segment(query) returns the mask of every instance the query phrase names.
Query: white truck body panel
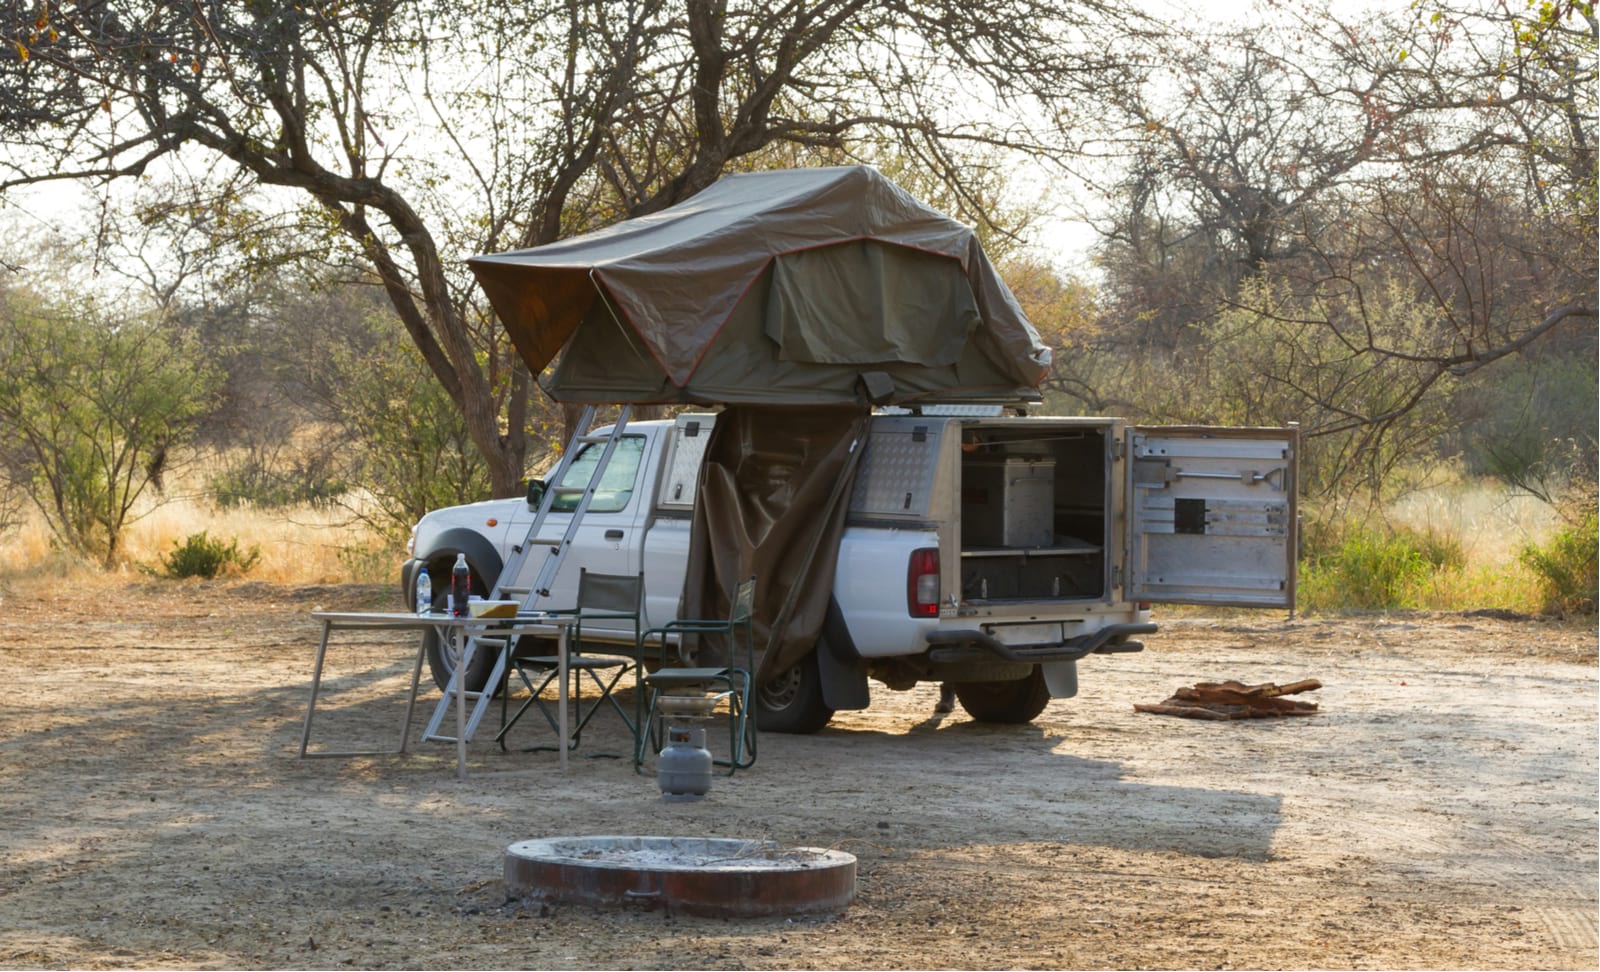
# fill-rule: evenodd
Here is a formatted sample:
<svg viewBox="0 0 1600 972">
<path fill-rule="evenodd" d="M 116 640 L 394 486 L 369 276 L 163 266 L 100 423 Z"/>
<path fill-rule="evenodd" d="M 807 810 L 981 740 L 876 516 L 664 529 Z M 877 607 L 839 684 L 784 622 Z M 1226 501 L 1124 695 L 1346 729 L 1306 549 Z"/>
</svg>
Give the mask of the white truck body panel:
<svg viewBox="0 0 1600 972">
<path fill-rule="evenodd" d="M 1117 651 L 1129 633 L 1150 632 L 1146 601 L 1293 607 L 1294 430 L 1143 429 L 1115 419 L 884 415 L 875 417 L 857 474 L 832 593 L 848 630 L 852 658 L 892 685 L 939 677 L 940 665 L 980 665 L 985 652 L 1011 666 L 1039 663 L 1053 695 L 1076 691 L 1073 645 L 1088 651 Z M 647 627 L 676 618 L 682 593 L 698 470 L 715 416 L 683 414 L 674 420 L 631 423 L 544 605 L 562 607 L 574 602 L 579 569 L 645 575 Z M 443 538 L 472 530 L 492 544 L 503 564 L 525 536 L 534 514 L 523 497 L 434 511 L 417 523 L 412 565 L 444 556 Z M 928 547 L 938 550 L 938 616 L 913 617 L 907 587 L 911 553 Z M 571 514 L 551 512 L 539 539 L 560 538 Z"/>
</svg>

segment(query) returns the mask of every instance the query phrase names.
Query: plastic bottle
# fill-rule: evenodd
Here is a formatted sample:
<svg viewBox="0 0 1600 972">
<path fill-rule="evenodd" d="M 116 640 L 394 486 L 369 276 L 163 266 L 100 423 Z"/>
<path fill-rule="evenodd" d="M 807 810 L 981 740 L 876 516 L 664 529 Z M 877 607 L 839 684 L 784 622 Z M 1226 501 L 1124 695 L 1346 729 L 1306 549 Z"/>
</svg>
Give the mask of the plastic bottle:
<svg viewBox="0 0 1600 972">
<path fill-rule="evenodd" d="M 430 576 L 426 567 L 421 567 L 416 582 L 416 611 L 419 615 L 430 613 L 432 609 L 432 585 Z"/>
<path fill-rule="evenodd" d="M 464 553 L 458 553 L 455 564 L 452 569 L 450 596 L 451 613 L 457 617 L 465 617 L 469 612 L 468 606 L 470 594 L 470 570 Z"/>
</svg>

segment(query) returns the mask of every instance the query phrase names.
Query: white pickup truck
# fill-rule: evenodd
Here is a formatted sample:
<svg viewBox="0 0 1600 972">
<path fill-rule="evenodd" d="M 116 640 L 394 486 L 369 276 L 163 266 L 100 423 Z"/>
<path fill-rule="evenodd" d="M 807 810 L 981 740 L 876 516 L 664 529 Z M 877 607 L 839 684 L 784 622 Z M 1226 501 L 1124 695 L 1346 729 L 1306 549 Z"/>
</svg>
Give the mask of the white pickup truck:
<svg viewBox="0 0 1600 972">
<path fill-rule="evenodd" d="M 759 725 L 766 731 L 813 732 L 839 709 L 867 707 L 869 677 L 900 691 L 925 681 L 951 683 L 965 711 L 978 720 L 1016 724 L 1032 720 L 1052 698 L 1072 697 L 1077 691 L 1076 662 L 1087 655 L 1139 651 L 1153 601 L 1292 609 L 1294 597 L 1297 438 L 1295 429 L 1142 428 L 1114 418 L 875 415 L 851 497 L 828 617 L 814 652 L 759 687 Z M 579 566 L 607 573 L 645 573 L 647 625 L 676 617 L 684 579 L 698 469 L 714 414 L 628 424 L 545 605 L 558 608 L 573 602 Z M 527 498 L 510 498 L 434 511 L 416 524 L 400 582 L 409 599 L 418 569 L 426 563 L 440 593 L 458 552 L 466 554 L 476 593 L 490 590 L 513 546 L 524 541 L 535 512 Z M 569 477 L 587 483 L 595 459 L 579 453 Z M 448 681 L 447 655 L 432 649 L 430 661 L 436 682 Z M 558 504 L 547 523 L 558 532 L 567 526 Z M 481 684 L 489 665 L 486 657 L 467 682 Z M 534 479 L 530 498 L 547 486 Z"/>
</svg>

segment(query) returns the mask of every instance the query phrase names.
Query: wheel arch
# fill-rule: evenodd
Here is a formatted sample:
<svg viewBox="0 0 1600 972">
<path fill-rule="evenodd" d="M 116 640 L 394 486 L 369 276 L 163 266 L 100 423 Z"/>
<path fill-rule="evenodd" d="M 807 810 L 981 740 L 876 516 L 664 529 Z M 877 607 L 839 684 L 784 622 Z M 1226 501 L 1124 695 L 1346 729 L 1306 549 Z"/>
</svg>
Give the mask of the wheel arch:
<svg viewBox="0 0 1600 972">
<path fill-rule="evenodd" d="M 458 527 L 448 529 L 436 536 L 426 551 L 420 551 L 415 555 L 417 560 L 425 562 L 431 571 L 437 571 L 442 564 L 443 570 L 435 574 L 436 578 L 445 577 L 448 584 L 447 575 L 457 553 L 464 553 L 476 581 L 481 582 L 484 596 L 493 590 L 503 568 L 503 563 L 500 554 L 491 541 L 480 533 L 467 528 Z"/>
</svg>

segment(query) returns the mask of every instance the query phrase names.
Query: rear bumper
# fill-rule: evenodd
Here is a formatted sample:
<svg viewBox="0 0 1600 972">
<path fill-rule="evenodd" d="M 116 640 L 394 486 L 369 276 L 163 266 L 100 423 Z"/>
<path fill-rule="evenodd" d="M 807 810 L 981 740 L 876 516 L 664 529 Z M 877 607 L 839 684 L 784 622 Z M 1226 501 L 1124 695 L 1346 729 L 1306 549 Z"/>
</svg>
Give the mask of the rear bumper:
<svg viewBox="0 0 1600 972">
<path fill-rule="evenodd" d="M 925 636 L 930 646 L 928 658 L 936 662 L 956 662 L 987 658 L 995 658 L 1025 664 L 1074 661 L 1095 653 L 1127 653 L 1143 651 L 1144 643 L 1130 639 L 1134 636 L 1155 633 L 1159 628 L 1154 622 L 1131 622 L 1111 625 L 1059 643 L 1014 645 L 1003 642 L 981 629 L 938 629 Z"/>
</svg>

